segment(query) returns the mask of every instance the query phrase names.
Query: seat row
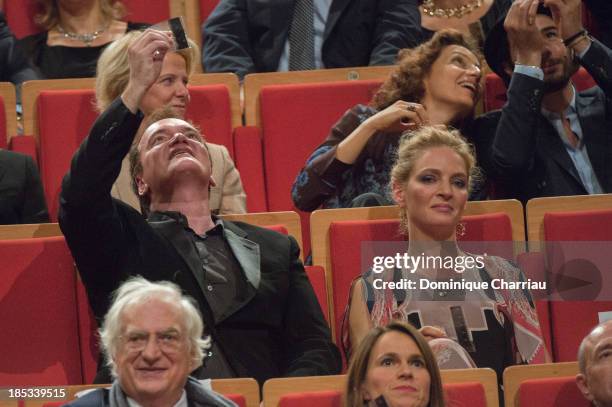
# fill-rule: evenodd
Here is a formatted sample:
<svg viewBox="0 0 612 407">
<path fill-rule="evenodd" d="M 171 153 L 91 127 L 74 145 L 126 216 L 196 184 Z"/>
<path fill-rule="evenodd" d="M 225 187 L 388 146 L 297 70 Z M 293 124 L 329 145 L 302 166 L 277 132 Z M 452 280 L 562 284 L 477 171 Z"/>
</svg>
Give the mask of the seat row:
<svg viewBox="0 0 612 407">
<path fill-rule="evenodd" d="M 575 383 L 575 376 L 578 372 L 577 362 L 537 365 L 515 366 L 506 369 L 503 376 L 505 406 L 525 407 L 537 405 L 541 407 L 586 407 L 590 404 L 582 397 Z M 263 407 L 342 407 L 342 393 L 346 379 L 345 375 L 269 379 L 263 386 Z M 442 380 L 447 406 L 496 407 L 500 405 L 498 397 L 498 382 L 495 372 L 490 369 L 459 369 L 442 371 Z M 258 407 L 260 403 L 259 386 L 254 379 L 243 378 L 239 379 L 215 379 L 210 382 L 212 389 L 226 396 L 242 407 Z M 35 400 L 18 397 L 10 397 L 9 389 L 0 389 L 0 407 L 54 407 L 62 405 L 68 400 L 75 398 L 76 393 L 106 385 L 77 385 L 47 388 L 65 396 L 54 399 L 41 399 Z"/>
<path fill-rule="evenodd" d="M 248 74 L 244 82 L 244 123 L 243 127 L 239 81 L 233 74 L 197 74 L 192 77 L 190 86 L 191 100 L 186 116 L 200 126 L 209 141 L 227 146 L 240 172 L 247 197 L 248 212 L 280 211 L 295 210 L 301 215 L 306 251 L 309 247 L 308 214 L 302 213 L 294 207 L 290 193 L 295 177 L 313 150 L 324 140 L 333 124 L 353 105 L 368 102 L 393 67 L 365 67 L 296 72 Z M 16 133 L 15 113 L 12 109 L 15 98 L 11 84 L 0 84 L 0 93 L 6 114 L 0 116 L 0 148 L 8 144 L 11 149 L 28 154 L 38 159 L 46 199 L 52 221 L 57 220 L 58 200 L 62 178 L 68 169 L 71 158 L 97 116 L 94 106 L 94 79 L 28 81 L 22 87 L 23 127 L 25 136 L 13 137 Z M 500 106 L 505 96 L 505 88 L 498 77 L 492 74 L 487 77 L 485 105 L 492 109 Z M 592 84 L 592 80 L 583 69 L 576 77 L 583 87 Z"/>
<path fill-rule="evenodd" d="M 94 376 L 98 354 L 96 335 L 96 324 L 88 305 L 85 292 L 76 272 L 73 260 L 57 224 L 0 226 L 0 269 L 3 277 L 0 281 L 0 319 L 12 335 L 0 336 L 0 347 L 6 356 L 0 362 L 0 384 L 71 384 L 88 383 Z M 586 258 L 600 269 L 600 283 L 610 291 L 612 274 L 607 258 L 612 242 L 612 195 L 594 195 L 535 199 L 527 204 L 527 218 L 530 252 L 525 252 L 525 223 L 522 204 L 515 200 L 468 202 L 463 221 L 466 232 L 460 239 L 462 248 L 471 244 L 470 250 L 475 253 L 488 253 L 518 259 L 528 277 L 540 281 L 552 281 L 563 276 L 564 268 L 555 263 L 561 258 L 568 263 Z M 372 255 L 366 242 L 404 241 L 404 237 L 399 234 L 399 215 L 397 207 L 320 210 L 312 213 L 311 224 L 313 266 L 307 267 L 307 273 L 322 309 L 331 327 L 335 342 L 339 343 L 340 328 L 351 281 L 372 266 Z M 606 312 L 612 311 L 612 302 L 609 296 L 607 302 L 588 298 L 581 301 L 550 301 L 546 298 L 538 298 L 536 305 L 545 341 L 554 361 L 575 361 L 580 341 Z M 258 214 L 226 215 L 226 219 L 244 221 L 293 235 L 302 246 L 300 216 L 294 212 L 271 212 Z M 570 241 L 587 241 L 587 246 L 593 246 L 592 241 L 601 241 L 596 256 L 575 245 L 563 252 L 556 246 L 539 248 L 535 242 Z M 593 287 L 598 281 L 581 281 L 582 286 Z"/>
</svg>

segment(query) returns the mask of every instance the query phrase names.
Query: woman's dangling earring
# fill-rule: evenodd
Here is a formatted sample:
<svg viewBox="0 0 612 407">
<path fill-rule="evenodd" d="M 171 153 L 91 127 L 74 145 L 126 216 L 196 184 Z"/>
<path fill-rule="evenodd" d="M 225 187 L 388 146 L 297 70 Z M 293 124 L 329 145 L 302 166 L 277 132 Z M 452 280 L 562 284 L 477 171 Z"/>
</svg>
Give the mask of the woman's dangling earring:
<svg viewBox="0 0 612 407">
<path fill-rule="evenodd" d="M 465 223 L 461 222 L 456 225 L 456 237 L 458 238 L 463 237 L 466 233 L 466 228 Z"/>
</svg>

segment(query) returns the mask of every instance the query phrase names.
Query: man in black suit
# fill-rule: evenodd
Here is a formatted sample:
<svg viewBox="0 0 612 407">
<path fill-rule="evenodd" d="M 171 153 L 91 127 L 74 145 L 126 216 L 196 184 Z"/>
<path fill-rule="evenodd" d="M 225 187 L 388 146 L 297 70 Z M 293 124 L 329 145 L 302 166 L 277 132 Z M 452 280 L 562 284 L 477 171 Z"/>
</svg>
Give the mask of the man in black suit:
<svg viewBox="0 0 612 407">
<path fill-rule="evenodd" d="M 108 310 L 111 292 L 130 276 L 140 275 L 152 281 L 171 280 L 198 302 L 212 346 L 196 376 L 200 378 L 255 377 L 261 384 L 270 377 L 335 374 L 340 370 L 338 350 L 331 342 L 328 328 L 299 258 L 299 249 L 294 239 L 269 230 L 238 222 L 224 221 L 212 216 L 209 209 L 209 187 L 212 183 L 210 158 L 203 138 L 193 125 L 164 113 L 153 116 L 141 128 L 142 114 L 137 110 L 147 90 L 158 78 L 165 53 L 173 43 L 165 33 L 149 30 L 129 48 L 130 79 L 125 91 L 97 120 L 88 136 L 75 155 L 62 189 L 59 220 L 85 285 L 94 314 L 100 320 Z M 150 205 L 151 213 L 146 221 L 138 212 L 111 197 L 111 187 L 119 173 L 123 157 L 128 153 L 139 127 L 145 131 L 129 153 L 138 195 Z M 100 363 L 96 382 L 110 382 L 108 374 Z"/>
<path fill-rule="evenodd" d="M 421 23 L 417 0 L 221 0 L 203 26 L 203 46 L 202 61 L 205 72 L 232 72 L 241 77 L 249 73 L 321 68 L 334 68 L 394 64 L 398 50 L 417 46 L 421 41 Z M 312 3 L 311 19 L 308 24 L 314 31 L 314 61 L 310 68 L 290 69 L 290 55 L 292 48 L 290 39 L 295 6 L 304 1 Z"/>
<path fill-rule="evenodd" d="M 38 171 L 33 161 L 29 156 L 5 150 L 0 149 L 0 224 L 20 224 L 48 222 L 49 218 L 44 195 Z"/>
<path fill-rule="evenodd" d="M 535 197 L 603 193 L 612 191 L 612 101 L 612 52 L 589 35 L 582 27 L 581 0 L 544 0 L 542 4 L 535 0 L 517 0 L 512 5 L 504 22 L 500 22 L 491 32 L 485 44 L 485 55 L 489 66 L 509 84 L 507 104 L 500 110 L 488 113 L 478 118 L 470 134 L 475 140 L 479 161 L 489 179 L 493 181 L 498 197 L 515 198 L 525 201 Z M 598 86 L 582 92 L 576 91 L 570 79 L 580 64 L 593 76 Z"/>
</svg>

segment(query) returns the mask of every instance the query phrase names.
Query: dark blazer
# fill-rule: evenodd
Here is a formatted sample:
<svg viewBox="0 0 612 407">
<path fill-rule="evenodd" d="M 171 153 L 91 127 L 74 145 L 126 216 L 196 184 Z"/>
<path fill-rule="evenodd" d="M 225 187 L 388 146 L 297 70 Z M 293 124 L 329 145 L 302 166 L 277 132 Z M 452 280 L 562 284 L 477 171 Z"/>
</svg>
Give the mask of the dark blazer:
<svg viewBox="0 0 612 407">
<path fill-rule="evenodd" d="M 211 310 L 203 293 L 205 289 L 200 263 L 192 241 L 177 222 L 148 222 L 131 207 L 110 197 L 111 187 L 120 170 L 121 163 L 141 122 L 141 115 L 132 115 L 118 98 L 97 120 L 90 133 L 73 158 L 71 169 L 64 180 L 60 201 L 59 222 L 74 257 L 88 294 L 90 304 L 96 317 L 101 321 L 109 307 L 110 295 L 125 279 L 139 274 L 150 280 L 172 280 L 197 301 L 208 333 L 216 340 L 232 368 L 241 377 L 254 377 L 261 383 L 270 377 L 333 374 L 340 371 L 338 350 L 331 342 L 328 328 L 299 258 L 299 248 L 293 238 L 262 228 L 238 222 L 224 222 L 227 241 L 244 272 L 244 277 L 252 288 L 250 297 L 235 300 L 240 303 L 235 312 L 223 320 L 214 321 Z M 98 382 L 110 379 L 99 371 Z"/>
<path fill-rule="evenodd" d="M 276 71 L 289 32 L 294 0 L 221 0 L 203 26 L 203 48 L 202 59 L 205 72 L 234 72 L 242 78 L 247 73 Z M 322 59 L 326 68 L 332 68 L 394 64 L 399 49 L 413 47 L 421 42 L 420 14 L 415 0 L 332 0 L 326 26 L 322 48 Z"/>
<path fill-rule="evenodd" d="M 474 139 L 480 165 L 484 168 L 488 180 L 493 182 L 497 198 L 515 198 L 524 202 L 534 197 L 587 194 L 576 169 L 557 132 L 541 113 L 541 106 L 544 89 L 543 81 L 521 74 L 513 74 L 508 91 L 508 101 L 501 111 L 490 112 L 476 119 L 473 127 L 468 133 Z M 576 106 L 588 155 L 594 171 L 604 192 L 612 192 L 612 105 L 612 79 L 612 52 L 596 40 L 580 62 L 594 78 L 598 86 L 576 94 Z"/>
<path fill-rule="evenodd" d="M 0 81 L 9 81 L 18 84 L 27 80 L 38 79 L 38 77 L 33 69 L 31 68 L 25 55 L 14 36 L 10 30 L 7 24 L 4 13 L 0 10 Z"/>
<path fill-rule="evenodd" d="M 48 222 L 49 218 L 44 195 L 38 171 L 31 157 L 18 153 L 0 149 L 0 224 L 20 224 Z"/>
</svg>

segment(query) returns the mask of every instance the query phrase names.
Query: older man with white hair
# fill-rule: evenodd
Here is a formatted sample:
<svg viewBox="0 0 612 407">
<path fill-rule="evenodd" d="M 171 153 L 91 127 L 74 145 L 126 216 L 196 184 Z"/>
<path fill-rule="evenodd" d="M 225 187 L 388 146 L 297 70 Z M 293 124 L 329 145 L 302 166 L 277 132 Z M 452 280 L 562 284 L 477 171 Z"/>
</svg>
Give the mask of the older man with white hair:
<svg viewBox="0 0 612 407">
<path fill-rule="evenodd" d="M 102 345 L 115 381 L 110 389 L 98 389 L 73 402 L 70 406 L 150 407 L 235 406 L 233 402 L 206 388 L 188 374 L 202 364 L 203 352 L 210 346 L 210 340 L 202 339 L 203 325 L 201 317 L 191 298 L 183 296 L 178 286 L 170 282 L 151 282 L 141 277 L 135 277 L 122 284 L 115 293 L 113 301 L 100 330 Z"/>
<path fill-rule="evenodd" d="M 600 324 L 591 331 L 583 340 L 579 349 L 578 357 L 580 372 L 576 377 L 577 384 L 584 397 L 590 401 L 594 407 L 612 407 L 612 320 L 608 320 Z"/>
</svg>

